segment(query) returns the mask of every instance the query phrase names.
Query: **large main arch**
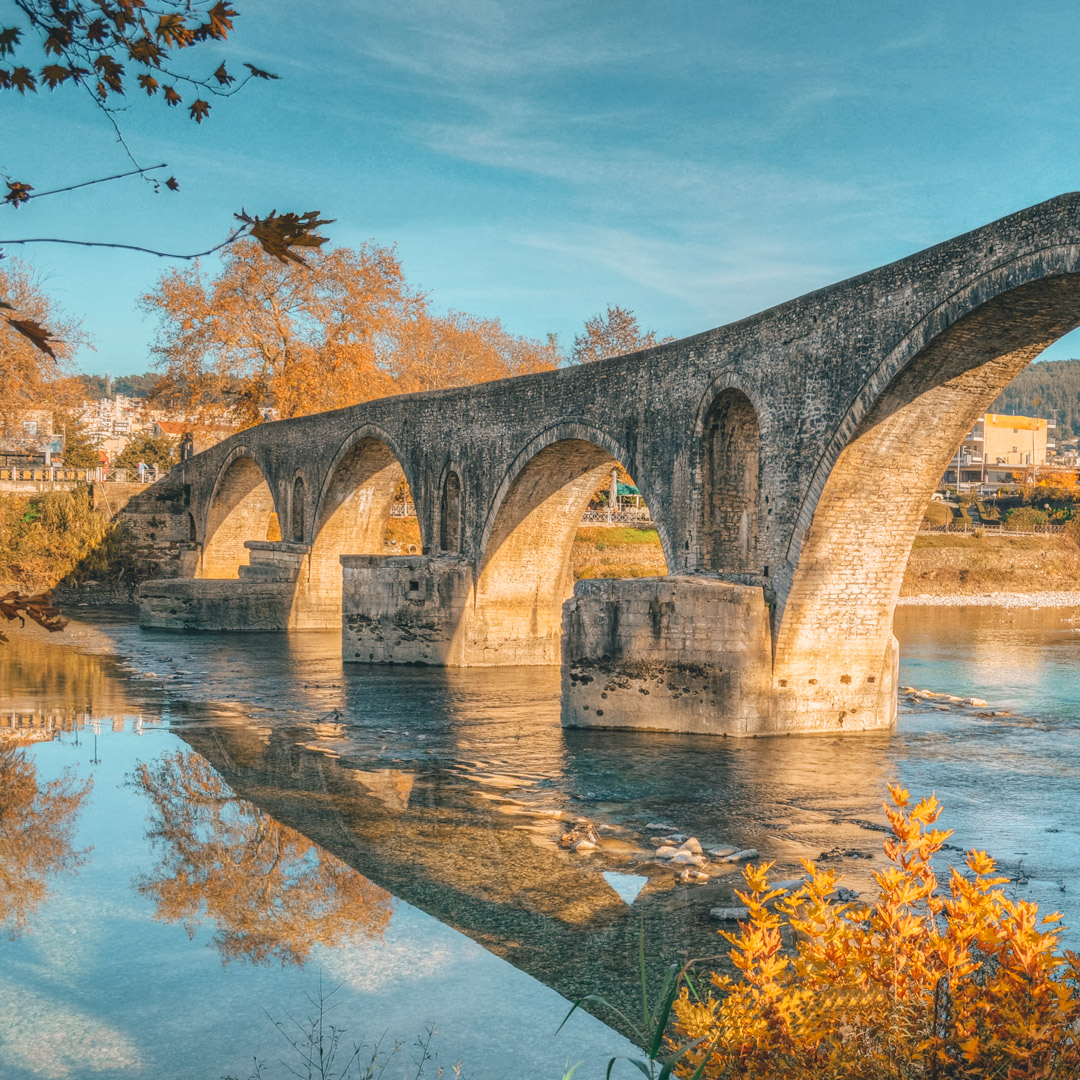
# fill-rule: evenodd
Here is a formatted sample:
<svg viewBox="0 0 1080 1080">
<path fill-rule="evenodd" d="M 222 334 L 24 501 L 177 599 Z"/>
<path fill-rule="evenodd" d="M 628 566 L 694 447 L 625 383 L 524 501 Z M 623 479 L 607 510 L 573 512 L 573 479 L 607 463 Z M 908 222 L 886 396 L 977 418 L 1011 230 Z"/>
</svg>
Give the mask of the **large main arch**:
<svg viewBox="0 0 1080 1080">
<path fill-rule="evenodd" d="M 963 436 L 1011 380 L 1050 344 L 1080 324 L 1080 273 L 1039 275 L 1049 253 L 1043 252 L 986 275 L 923 320 L 888 357 L 856 398 L 820 463 L 790 542 L 787 580 L 778 581 L 774 623 L 774 679 L 788 705 L 811 726 L 864 727 L 890 723 L 895 715 L 896 646 L 891 623 L 913 541 L 931 496 Z"/>
</svg>

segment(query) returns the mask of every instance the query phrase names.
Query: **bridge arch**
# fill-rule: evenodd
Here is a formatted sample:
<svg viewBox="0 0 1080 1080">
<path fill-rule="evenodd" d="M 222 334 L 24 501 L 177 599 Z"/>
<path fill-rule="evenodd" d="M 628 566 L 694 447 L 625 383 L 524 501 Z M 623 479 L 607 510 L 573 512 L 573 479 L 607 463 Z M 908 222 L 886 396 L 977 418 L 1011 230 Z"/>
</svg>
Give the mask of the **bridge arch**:
<svg viewBox="0 0 1080 1080">
<path fill-rule="evenodd" d="M 788 548 L 784 581 L 777 581 L 774 672 L 790 688 L 813 684 L 819 698 L 824 677 L 879 685 L 896 666 L 891 624 L 911 546 L 932 493 L 962 437 L 1010 381 L 1051 343 L 1080 325 L 1080 249 L 1071 245 L 1046 249 L 1011 260 L 968 283 L 916 324 L 897 344 L 861 388 L 824 451 L 798 515 Z"/>
<path fill-rule="evenodd" d="M 285 538 L 295 543 L 304 543 L 306 535 L 306 524 L 309 516 L 307 504 L 307 486 L 302 475 L 298 473 L 294 478 L 289 496 L 289 525 L 288 532 Z"/>
<path fill-rule="evenodd" d="M 450 462 L 445 468 L 439 484 L 439 519 L 438 523 L 439 543 L 439 550 L 445 553 L 460 554 L 463 549 L 465 513 L 465 494 L 462 477 L 464 472 L 456 462 Z"/>
<path fill-rule="evenodd" d="M 481 663 L 558 664 L 563 602 L 571 595 L 570 557 L 574 536 L 589 501 L 615 461 L 634 468 L 636 463 L 612 437 L 591 425 L 571 421 L 552 426 L 535 438 L 516 456 L 493 499 L 482 536 L 468 627 L 467 652 Z M 666 559 L 671 566 L 668 532 L 662 516 L 655 519 Z M 648 503 L 651 484 L 639 467 L 634 474 Z"/>
<path fill-rule="evenodd" d="M 202 523 L 202 550 L 195 576 L 203 578 L 238 578 L 240 566 L 248 564 L 250 552 L 244 546 L 246 540 L 266 540 L 271 517 L 275 512 L 275 501 L 264 470 L 249 447 L 241 445 L 233 448 L 223 462 L 218 472 Z"/>
<path fill-rule="evenodd" d="M 405 473 L 402 455 L 392 438 L 381 428 L 368 424 L 353 431 L 341 445 L 326 473 L 305 537 L 310 546 L 308 556 L 299 574 L 294 601 L 293 625 L 327 627 L 341 624 L 342 572 L 339 557 L 344 554 L 383 554 L 386 529 L 396 492 Z"/>
<path fill-rule="evenodd" d="M 762 483 L 763 470 L 770 466 L 769 454 L 773 433 L 773 418 L 757 392 L 731 372 L 716 377 L 700 400 L 695 421 L 691 475 L 692 509 L 690 521 L 692 554 L 688 560 L 692 567 L 739 579 L 768 574 L 767 557 L 769 497 Z"/>
</svg>

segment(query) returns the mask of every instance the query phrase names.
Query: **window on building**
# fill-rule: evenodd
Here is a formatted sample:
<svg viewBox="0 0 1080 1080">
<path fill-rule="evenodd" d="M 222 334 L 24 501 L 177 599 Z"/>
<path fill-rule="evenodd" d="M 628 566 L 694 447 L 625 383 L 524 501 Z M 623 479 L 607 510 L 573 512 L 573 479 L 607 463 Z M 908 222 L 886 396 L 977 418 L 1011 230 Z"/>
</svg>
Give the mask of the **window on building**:
<svg viewBox="0 0 1080 1080">
<path fill-rule="evenodd" d="M 29 436 L 36 436 L 38 432 L 37 431 L 38 426 L 37 421 L 23 421 L 23 433 Z"/>
</svg>

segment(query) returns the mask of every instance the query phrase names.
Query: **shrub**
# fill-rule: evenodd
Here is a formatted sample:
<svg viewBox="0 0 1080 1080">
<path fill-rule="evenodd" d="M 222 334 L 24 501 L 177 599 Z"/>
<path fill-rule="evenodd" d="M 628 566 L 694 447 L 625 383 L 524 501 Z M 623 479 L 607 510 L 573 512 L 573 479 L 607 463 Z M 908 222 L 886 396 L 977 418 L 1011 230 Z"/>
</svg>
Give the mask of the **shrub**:
<svg viewBox="0 0 1080 1080">
<path fill-rule="evenodd" d="M 1019 507 L 1008 512 L 1004 520 L 1005 529 L 1011 531 L 1032 531 L 1038 526 L 1044 526 L 1048 524 L 1049 520 L 1047 513 L 1043 510 L 1036 509 L 1032 507 Z"/>
<path fill-rule="evenodd" d="M 81 487 L 73 491 L 48 492 L 32 497 L 0 497 L 0 581 L 33 591 L 51 588 L 63 579 L 77 583 L 84 580 L 132 581 L 134 568 L 128 545 L 128 532 L 124 523 L 110 520 L 108 514 L 90 505 L 89 488 Z"/>
<path fill-rule="evenodd" d="M 738 894 L 750 913 L 737 934 L 725 933 L 738 976 L 711 975 L 714 994 L 699 996 L 684 988 L 674 1006 L 674 1034 L 683 1047 L 696 1041 L 678 1061 L 678 1075 L 751 1080 L 875 1080 L 886 1077 L 907 1080 L 955 1077 L 1074 1077 L 1080 1074 L 1080 955 L 1059 951 L 1059 914 L 1040 917 L 1036 904 L 1007 899 L 993 860 L 979 850 L 967 854 L 967 874 L 950 867 L 947 893 L 941 889 L 932 862 L 952 833 L 934 828 L 942 808 L 932 796 L 909 810 L 909 792 L 890 786 L 893 805 L 885 809 L 893 834 L 883 845 L 891 866 L 875 875 L 879 894 L 874 904 L 836 902 L 837 875 L 804 861 L 809 881 L 791 893 L 768 886 L 769 863 L 745 869 L 747 892 Z M 795 935 L 794 949 L 786 953 L 782 944 L 786 933 Z"/>
<path fill-rule="evenodd" d="M 949 506 L 942 502 L 932 501 L 928 506 L 925 513 L 924 518 L 926 524 L 933 527 L 944 527 L 951 523 L 952 519 L 952 512 Z"/>
</svg>

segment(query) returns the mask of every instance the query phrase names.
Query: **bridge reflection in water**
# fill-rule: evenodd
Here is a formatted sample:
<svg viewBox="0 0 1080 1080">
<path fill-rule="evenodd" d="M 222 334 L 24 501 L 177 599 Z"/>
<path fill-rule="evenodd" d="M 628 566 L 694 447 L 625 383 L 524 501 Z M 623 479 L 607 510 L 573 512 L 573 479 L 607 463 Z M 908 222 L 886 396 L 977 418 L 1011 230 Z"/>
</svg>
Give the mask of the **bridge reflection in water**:
<svg viewBox="0 0 1080 1080">
<path fill-rule="evenodd" d="M 175 752 L 157 738 L 140 740 L 142 764 L 128 778 L 147 798 L 147 829 L 156 857 L 133 884 L 162 920 L 209 928 L 224 960 L 303 964 L 316 944 L 337 945 L 384 931 L 390 893 L 436 917 L 572 1000 L 594 991 L 629 1007 L 636 996 L 639 934 L 651 967 L 723 951 L 708 909 L 731 902 L 739 868 L 722 867 L 705 887 L 679 883 L 671 867 L 653 860 L 650 824 L 662 823 L 712 844 L 757 848 L 789 878 L 801 857 L 837 847 L 874 852 L 881 838 L 855 822 L 876 817 L 889 767 L 888 735 L 739 742 L 633 732 L 620 740 L 560 727 L 558 672 L 540 668 L 461 671 L 370 667 L 346 680 L 335 636 L 312 633 L 247 639 L 207 636 L 138 635 L 139 663 L 154 679 L 126 675 L 112 661 L 53 644 L 32 647 L 19 637 L 3 655 L 14 696 L 32 698 L 35 663 L 54 673 L 48 682 L 91 714 L 103 712 L 102 703 L 167 719 L 192 752 Z M 563 850 L 557 840 L 579 815 L 599 827 L 600 847 L 588 854 Z M 866 885 L 870 859 L 844 864 L 849 884 Z"/>
<path fill-rule="evenodd" d="M 671 867 L 651 857 L 659 822 L 715 845 L 758 848 L 784 878 L 798 873 L 798 858 L 837 848 L 874 854 L 881 837 L 855 823 L 878 815 L 889 767 L 888 735 L 871 733 L 855 739 L 775 739 L 721 744 L 704 737 L 634 733 L 616 741 L 597 733 L 560 727 L 558 673 L 538 668 L 483 670 L 368 668 L 346 680 L 332 634 L 263 639 L 260 713 L 290 684 L 289 717 L 272 707 L 265 719 L 235 715 L 198 723 L 174 722 L 174 729 L 244 799 L 393 894 L 438 918 L 573 1000 L 597 991 L 629 1008 L 638 989 L 637 954 L 642 932 L 650 967 L 658 970 L 673 960 L 723 952 L 709 908 L 730 903 L 741 878 L 738 867 L 717 867 L 708 886 L 682 884 Z M 557 840 L 579 816 L 599 826 L 600 847 L 589 855 L 563 850 Z M 873 859 L 845 863 L 846 883 L 866 887 Z"/>
</svg>

